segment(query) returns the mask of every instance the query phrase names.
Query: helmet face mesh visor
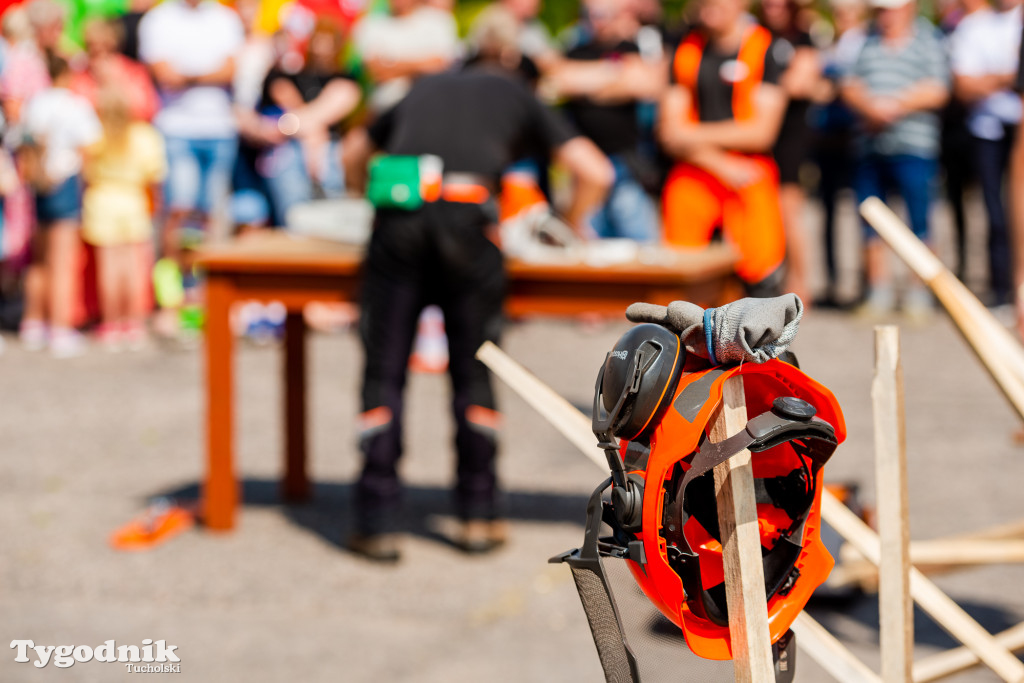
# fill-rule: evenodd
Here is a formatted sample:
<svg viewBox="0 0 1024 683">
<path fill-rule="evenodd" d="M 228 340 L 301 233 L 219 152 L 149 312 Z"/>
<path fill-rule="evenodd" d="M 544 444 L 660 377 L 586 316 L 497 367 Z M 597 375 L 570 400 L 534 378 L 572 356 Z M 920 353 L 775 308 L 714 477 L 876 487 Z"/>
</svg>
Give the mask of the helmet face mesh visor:
<svg viewBox="0 0 1024 683">
<path fill-rule="evenodd" d="M 636 662 L 626 643 L 624 633 L 617 616 L 608 585 L 595 568 L 579 566 L 572 566 L 571 571 L 593 635 L 594 640 L 607 681 L 619 683 L 639 683 L 639 679 L 636 675 Z"/>
</svg>

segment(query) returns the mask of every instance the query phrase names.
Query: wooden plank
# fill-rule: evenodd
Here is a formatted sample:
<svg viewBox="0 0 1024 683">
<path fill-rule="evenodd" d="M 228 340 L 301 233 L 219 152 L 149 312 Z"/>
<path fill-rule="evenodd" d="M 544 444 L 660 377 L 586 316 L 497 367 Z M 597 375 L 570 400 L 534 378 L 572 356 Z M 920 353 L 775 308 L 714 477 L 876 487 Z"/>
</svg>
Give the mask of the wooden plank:
<svg viewBox="0 0 1024 683">
<path fill-rule="evenodd" d="M 988 666 L 1005 681 L 1016 683 L 1024 681 L 1024 664 L 1004 647 L 1000 646 L 988 632 L 923 574 L 915 568 L 910 569 L 910 584 L 911 594 L 915 602 L 952 636 L 969 648 Z M 829 491 L 822 491 L 822 518 L 876 566 L 880 563 L 881 545 L 877 534 Z"/>
<path fill-rule="evenodd" d="M 873 405 L 877 514 L 881 551 L 879 594 L 881 665 L 881 678 L 886 683 L 906 683 L 910 681 L 913 658 L 913 603 L 910 596 L 909 510 L 906 477 L 906 448 L 903 381 L 900 353 L 899 329 L 894 326 L 876 326 L 875 331 L 875 366 L 871 392 Z"/>
<path fill-rule="evenodd" d="M 940 679 L 977 665 L 981 663 L 977 656 L 966 647 L 957 647 L 917 661 L 913 667 L 913 683 L 926 683 Z M 996 635 L 995 639 L 1001 645 L 1014 652 L 1024 650 L 1024 623 L 1020 623 Z"/>
<path fill-rule="evenodd" d="M 1024 349 L 966 288 L 880 199 L 870 198 L 861 204 L 860 211 L 862 215 L 897 254 L 933 291 L 979 359 L 1018 414 L 1024 419 Z"/>
<path fill-rule="evenodd" d="M 846 683 L 881 683 L 881 678 L 845 647 L 820 624 L 804 611 L 793 624 L 792 629 L 796 637 L 798 646 L 810 655 L 823 669 L 837 680 Z"/>
<path fill-rule="evenodd" d="M 1015 564 L 1024 563 L 1024 541 L 1015 539 L 974 540 L 970 539 L 958 540 L 950 538 L 931 541 L 911 541 L 910 546 L 910 560 L 921 572 L 929 576 L 957 571 L 988 564 Z M 829 585 L 836 587 L 858 584 L 865 590 L 877 590 L 878 569 L 866 559 L 849 544 L 844 544 L 840 551 L 839 561 L 829 578 Z"/>
<path fill-rule="evenodd" d="M 774 680 L 774 669 L 768 620 L 763 565 L 750 451 L 744 450 L 713 469 L 720 531 L 723 548 L 723 563 L 731 645 L 734 667 L 735 680 L 741 683 L 751 683 Z M 713 442 L 719 442 L 743 430 L 747 422 L 747 414 L 742 377 L 737 375 L 726 380 L 723 390 L 723 400 L 709 435 Z"/>
<path fill-rule="evenodd" d="M 477 358 L 521 397 L 585 455 L 603 470 L 608 472 L 608 463 L 602 452 L 597 446 L 597 439 L 592 432 L 592 422 L 564 398 L 515 361 L 494 344 L 488 341 L 481 345 L 476 354 Z"/>
<path fill-rule="evenodd" d="M 607 462 L 598 454 L 589 419 L 557 393 L 490 342 L 485 342 L 475 355 L 480 360 L 575 446 L 602 471 L 608 472 Z M 856 657 L 833 637 L 804 614 L 795 623 L 794 630 L 798 629 L 797 644 L 841 683 L 874 683 L 880 679 L 863 665 L 858 667 Z"/>
</svg>

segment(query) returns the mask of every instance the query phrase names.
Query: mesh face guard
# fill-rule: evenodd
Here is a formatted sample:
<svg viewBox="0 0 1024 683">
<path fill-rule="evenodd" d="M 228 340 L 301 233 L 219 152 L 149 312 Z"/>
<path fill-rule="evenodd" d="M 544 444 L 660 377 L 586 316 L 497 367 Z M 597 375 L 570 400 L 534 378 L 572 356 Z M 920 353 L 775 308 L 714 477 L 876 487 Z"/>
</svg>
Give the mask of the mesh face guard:
<svg viewBox="0 0 1024 683">
<path fill-rule="evenodd" d="M 665 525 L 665 539 L 670 543 L 670 562 L 683 581 L 687 602 L 700 617 L 728 626 L 723 587 L 721 596 L 702 588 L 698 554 L 691 549 L 682 529 L 691 515 L 717 532 L 717 514 L 712 483 L 709 518 L 707 497 L 698 493 L 713 468 L 746 448 L 757 454 L 789 443 L 807 469 L 806 476 L 797 469 L 797 475 L 758 481 L 758 502 L 768 502 L 785 509 L 793 523 L 765 555 L 766 593 L 771 596 L 795 582 L 800 574 L 793 568 L 802 548 L 803 526 L 816 498 L 817 473 L 835 449 L 838 442 L 832 425 L 815 417 L 813 406 L 791 396 L 775 400 L 772 410 L 750 420 L 743 431 L 717 444 L 704 441 L 691 457 L 688 471 L 666 483 L 671 499 L 666 502 L 666 519 L 677 520 L 676 525 Z M 602 495 L 613 484 L 610 477 L 593 492 L 588 505 L 586 532 L 583 545 L 549 561 L 569 564 L 608 682 L 639 682 L 639 665 L 627 638 L 608 577 L 602 563 L 602 557 L 630 559 L 642 572 L 647 561 L 643 543 L 623 527 L 612 503 L 603 501 Z M 795 661 L 795 640 L 789 631 L 773 644 L 777 683 L 792 681 Z M 601 523 L 609 524 L 614 535 L 601 538 Z M 684 493 L 693 485 L 694 504 L 685 503 Z"/>
<path fill-rule="evenodd" d="M 629 645 L 607 575 L 601 561 L 602 556 L 624 557 L 629 551 L 615 544 L 612 539 L 600 539 L 600 532 L 605 504 L 602 500 L 602 494 L 613 483 L 610 477 L 594 490 L 588 504 L 586 532 L 584 542 L 581 547 L 551 559 L 550 563 L 565 563 L 569 566 L 588 620 L 606 679 L 610 683 L 640 683 L 638 663 Z M 642 546 L 636 546 L 642 556 Z"/>
</svg>

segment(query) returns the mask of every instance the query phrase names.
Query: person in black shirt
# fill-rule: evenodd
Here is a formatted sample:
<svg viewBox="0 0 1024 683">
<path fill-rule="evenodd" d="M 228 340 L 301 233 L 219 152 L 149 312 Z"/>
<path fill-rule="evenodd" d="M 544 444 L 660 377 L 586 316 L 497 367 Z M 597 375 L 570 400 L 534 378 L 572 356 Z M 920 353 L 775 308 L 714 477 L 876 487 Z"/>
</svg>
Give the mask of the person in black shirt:
<svg viewBox="0 0 1024 683">
<path fill-rule="evenodd" d="M 822 69 L 818 53 L 807 30 L 802 25 L 801 9 L 796 0 L 761 0 L 758 16 L 761 24 L 770 30 L 775 38 L 773 53 L 783 70 L 779 83 L 788 97 L 788 103 L 773 151 L 779 172 L 780 202 L 786 231 L 787 249 L 787 276 L 786 289 L 795 293 L 807 302 L 811 301 L 808 288 L 808 251 L 804 215 L 806 201 L 804 189 L 800 181 L 800 168 L 809 155 L 811 133 L 808 115 L 812 99 L 821 85 Z"/>
<path fill-rule="evenodd" d="M 566 59 L 553 68 L 550 79 L 560 95 L 567 97 L 566 110 L 582 134 L 590 138 L 613 162 L 616 173 L 615 183 L 604 205 L 594 218 L 593 227 L 599 237 L 624 237 L 646 242 L 658 240 L 658 219 L 654 203 L 639 180 L 656 173 L 652 159 L 641 158 L 638 101 L 658 99 L 667 84 L 665 61 L 644 61 L 634 38 L 640 27 L 626 0 L 588 0 L 585 6 L 588 34 L 583 41 L 565 54 Z"/>
<path fill-rule="evenodd" d="M 547 151 L 575 177 L 575 195 L 566 220 L 582 234 L 586 217 L 602 200 L 614 174 L 609 163 L 589 140 L 580 136 L 544 106 L 511 74 L 485 67 L 419 78 L 403 100 L 376 120 L 365 137 L 373 146 L 347 150 L 348 177 L 354 181 L 374 150 L 391 155 L 437 155 L 443 164 L 440 186 L 426 196 L 428 200 L 417 209 L 379 208 L 365 262 L 360 330 L 365 353 L 360 424 L 363 469 L 357 486 L 355 528 L 349 548 L 375 561 L 396 561 L 399 553 L 393 534 L 400 487 L 396 467 L 401 454 L 403 397 L 407 366 L 420 312 L 427 304 L 437 304 L 443 311 L 448 339 L 456 434 L 457 466 L 456 507 L 463 524 L 459 544 L 468 552 L 485 552 L 503 543 L 504 529 L 499 517 L 495 466 L 497 415 L 487 370 L 473 355 L 483 341 L 498 339 L 505 282 L 501 251 L 487 236 L 496 218 L 493 194 L 508 163 L 533 151 Z"/>
<path fill-rule="evenodd" d="M 340 145 L 343 120 L 357 108 L 362 94 L 353 78 L 339 68 L 344 41 L 341 31 L 332 20 L 320 19 L 308 39 L 304 64 L 299 71 L 289 71 L 275 65 L 265 78 L 259 109 L 263 116 L 277 117 L 277 130 L 283 137 L 279 144 L 262 152 L 255 165 L 266 181 L 277 225 L 285 225 L 287 212 L 293 206 L 317 198 L 341 196 L 344 192 Z"/>
</svg>

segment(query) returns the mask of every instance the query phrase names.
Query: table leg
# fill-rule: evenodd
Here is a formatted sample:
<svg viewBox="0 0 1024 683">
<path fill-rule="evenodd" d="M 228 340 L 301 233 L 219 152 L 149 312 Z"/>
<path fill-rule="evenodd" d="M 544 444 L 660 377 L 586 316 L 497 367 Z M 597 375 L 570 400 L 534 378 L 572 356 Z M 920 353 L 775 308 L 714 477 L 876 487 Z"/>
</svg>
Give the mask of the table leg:
<svg viewBox="0 0 1024 683">
<path fill-rule="evenodd" d="M 231 279 L 226 276 L 209 276 L 206 285 L 206 298 L 207 308 L 205 325 L 206 339 L 207 407 L 207 474 L 202 496 L 202 512 L 204 525 L 211 530 L 231 530 L 235 523 L 235 511 L 238 499 L 238 484 L 235 478 L 233 463 L 233 342 L 229 318 L 230 308 L 235 295 Z"/>
<path fill-rule="evenodd" d="M 308 499 L 310 494 L 310 485 L 306 473 L 306 455 L 307 451 L 306 436 L 306 361 L 305 326 L 302 311 L 288 311 L 285 328 L 285 355 L 284 370 L 285 392 L 285 445 L 286 465 L 282 491 L 284 499 L 290 501 L 299 501 Z"/>
</svg>

